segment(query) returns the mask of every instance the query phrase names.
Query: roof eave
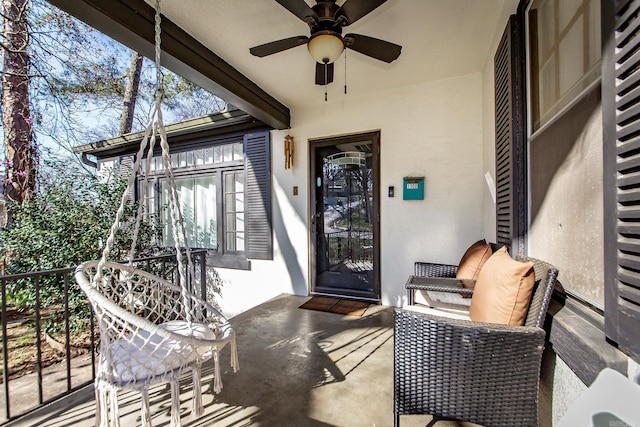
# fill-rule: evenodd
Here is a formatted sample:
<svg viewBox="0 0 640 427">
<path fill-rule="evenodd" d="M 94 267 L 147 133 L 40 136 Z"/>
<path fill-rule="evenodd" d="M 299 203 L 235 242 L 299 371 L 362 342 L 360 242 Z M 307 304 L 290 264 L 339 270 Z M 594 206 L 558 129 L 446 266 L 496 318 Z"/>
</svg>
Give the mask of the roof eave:
<svg viewBox="0 0 640 427">
<path fill-rule="evenodd" d="M 236 110 L 232 111 L 214 114 L 200 117 L 165 126 L 167 137 L 171 144 L 188 139 L 194 139 L 256 128 L 264 128 L 268 126 L 242 111 Z M 74 152 L 78 154 L 89 154 L 101 158 L 135 152 L 144 137 L 145 131 L 139 131 L 75 147 Z"/>
</svg>

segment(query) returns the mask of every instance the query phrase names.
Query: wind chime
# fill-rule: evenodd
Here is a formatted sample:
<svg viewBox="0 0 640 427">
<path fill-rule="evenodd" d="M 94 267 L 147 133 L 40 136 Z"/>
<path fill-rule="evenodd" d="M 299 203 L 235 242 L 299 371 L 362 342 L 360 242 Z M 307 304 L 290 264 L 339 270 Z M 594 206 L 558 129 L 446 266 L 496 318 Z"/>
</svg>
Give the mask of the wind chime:
<svg viewBox="0 0 640 427">
<path fill-rule="evenodd" d="M 294 145 L 294 136 L 287 135 L 284 140 L 284 151 L 285 169 L 291 169 L 294 163 L 294 153 L 295 149 Z"/>
</svg>

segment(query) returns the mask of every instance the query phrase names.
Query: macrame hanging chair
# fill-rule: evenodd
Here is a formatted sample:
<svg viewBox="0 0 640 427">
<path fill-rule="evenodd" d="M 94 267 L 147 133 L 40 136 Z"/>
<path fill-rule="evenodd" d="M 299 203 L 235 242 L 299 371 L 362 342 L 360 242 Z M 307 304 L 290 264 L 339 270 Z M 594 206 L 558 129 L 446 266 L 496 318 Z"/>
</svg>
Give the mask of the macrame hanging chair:
<svg viewBox="0 0 640 427">
<path fill-rule="evenodd" d="M 193 412 L 196 417 L 203 413 L 200 378 L 202 364 L 212 358 L 214 365 L 213 391 L 218 394 L 222 388 L 219 363 L 219 352 L 229 343 L 231 352 L 231 366 L 235 372 L 239 368 L 234 330 L 217 309 L 192 291 L 195 268 L 188 243 L 172 169 L 167 139 L 162 119 L 162 78 L 160 68 L 160 1 L 156 0 L 155 25 L 155 59 L 157 70 L 157 92 L 153 111 L 138 152 L 122 199 L 100 260 L 83 262 L 76 270 L 75 279 L 88 298 L 96 317 L 100 333 L 100 354 L 95 383 L 96 397 L 96 426 L 120 426 L 117 393 L 121 389 L 133 389 L 142 393 L 142 426 L 151 426 L 149 399 L 149 387 L 155 383 L 169 382 L 171 392 L 171 427 L 180 426 L 179 376 L 190 369 L 193 377 Z M 143 202 L 139 205 L 127 264 L 109 261 L 109 254 L 126 205 L 129 202 L 143 156 L 147 156 L 146 176 L 148 176 L 156 139 L 160 140 L 163 161 L 169 185 L 169 206 L 177 261 L 178 285 L 162 278 L 134 267 L 133 263 L 140 222 L 143 215 Z M 139 200 L 144 200 L 146 188 L 142 185 Z"/>
</svg>

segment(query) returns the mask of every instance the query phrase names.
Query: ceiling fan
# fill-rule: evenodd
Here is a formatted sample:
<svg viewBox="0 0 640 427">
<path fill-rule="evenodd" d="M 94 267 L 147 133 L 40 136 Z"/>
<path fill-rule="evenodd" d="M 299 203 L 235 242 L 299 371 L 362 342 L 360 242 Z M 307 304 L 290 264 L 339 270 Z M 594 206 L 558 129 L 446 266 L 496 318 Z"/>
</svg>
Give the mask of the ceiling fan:
<svg viewBox="0 0 640 427">
<path fill-rule="evenodd" d="M 316 62 L 316 70 L 315 83 L 319 85 L 325 85 L 333 81 L 334 67 L 333 63 L 342 53 L 344 49 L 348 48 L 378 60 L 390 63 L 399 57 L 402 47 L 393 43 L 367 36 L 353 33 L 342 35 L 343 28 L 355 22 L 386 2 L 386 0 L 346 0 L 341 6 L 336 4 L 335 0 L 316 0 L 316 4 L 312 8 L 303 0 L 275 0 L 300 19 L 309 25 L 310 31 L 310 37 L 302 35 L 271 42 L 250 48 L 250 53 L 255 56 L 263 57 L 306 44 L 311 55 Z"/>
</svg>

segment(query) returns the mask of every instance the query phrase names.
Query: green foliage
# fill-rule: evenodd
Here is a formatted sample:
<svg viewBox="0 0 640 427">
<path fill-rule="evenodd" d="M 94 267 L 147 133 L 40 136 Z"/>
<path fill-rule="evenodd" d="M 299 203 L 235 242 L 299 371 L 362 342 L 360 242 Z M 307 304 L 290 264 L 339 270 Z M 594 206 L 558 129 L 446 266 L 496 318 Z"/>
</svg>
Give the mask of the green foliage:
<svg viewBox="0 0 640 427">
<path fill-rule="evenodd" d="M 5 249 L 8 262 L 7 273 L 13 274 L 54 269 L 73 266 L 87 260 L 100 258 L 126 184 L 124 177 L 102 184 L 93 176 L 57 162 L 48 169 L 48 173 L 40 175 L 41 188 L 33 199 L 10 207 L 12 221 L 9 228 L 0 231 L 0 246 Z M 117 234 L 110 259 L 121 259 L 126 258 L 131 242 L 133 228 L 126 225 L 132 224 L 137 207 L 135 203 L 127 203 L 123 218 L 123 222 Z M 35 303 L 33 279 L 26 279 L 11 284 L 6 291 L 20 309 L 32 309 Z M 63 296 L 63 281 L 58 277 L 42 277 L 40 284 L 42 306 L 61 305 Z M 151 247 L 155 231 L 153 224 L 149 221 L 143 221 L 138 236 L 137 250 L 142 251 Z M 86 300 L 76 285 L 70 287 L 69 303 L 72 312 L 85 310 Z"/>
</svg>

